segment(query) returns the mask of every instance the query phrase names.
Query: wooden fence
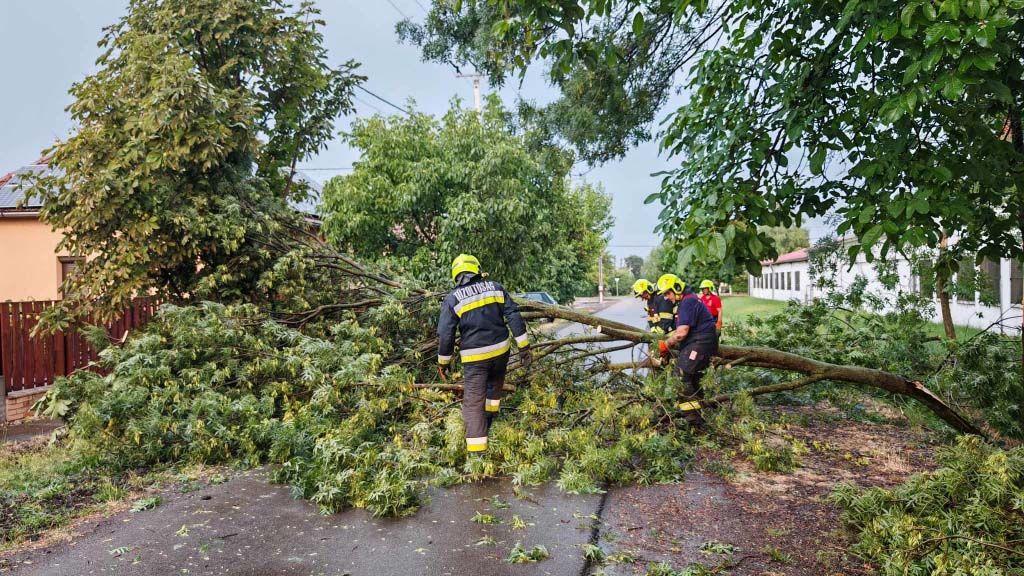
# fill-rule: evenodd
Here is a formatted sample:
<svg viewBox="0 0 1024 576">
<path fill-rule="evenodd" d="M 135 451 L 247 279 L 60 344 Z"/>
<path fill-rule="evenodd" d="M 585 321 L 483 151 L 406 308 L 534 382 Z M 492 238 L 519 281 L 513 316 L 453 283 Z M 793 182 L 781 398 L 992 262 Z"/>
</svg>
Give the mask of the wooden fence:
<svg viewBox="0 0 1024 576">
<path fill-rule="evenodd" d="M 97 357 L 97 352 L 78 331 L 72 330 L 34 338 L 29 335 L 43 312 L 54 305 L 55 301 L 35 301 L 31 302 L 0 302 L 0 373 L 3 377 L 4 387 L 7 393 L 52 385 L 56 377 L 65 376 L 87 365 Z M 135 300 L 119 319 L 106 324 L 108 336 L 115 340 L 121 340 L 126 332 L 142 326 L 155 314 L 158 304 L 151 299 L 141 298 Z"/>
</svg>

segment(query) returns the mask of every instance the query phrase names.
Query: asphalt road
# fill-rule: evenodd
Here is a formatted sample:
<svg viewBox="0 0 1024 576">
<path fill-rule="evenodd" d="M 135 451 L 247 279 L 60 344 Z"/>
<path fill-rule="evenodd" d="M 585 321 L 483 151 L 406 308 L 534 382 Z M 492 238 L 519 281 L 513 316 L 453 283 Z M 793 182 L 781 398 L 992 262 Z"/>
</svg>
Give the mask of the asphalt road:
<svg viewBox="0 0 1024 576">
<path fill-rule="evenodd" d="M 165 492 L 162 505 L 150 511 L 120 514 L 78 527 L 81 534 L 72 541 L 12 556 L 7 572 L 26 576 L 211 574 L 229 576 L 296 575 L 406 576 L 423 575 L 579 575 L 586 570 L 581 547 L 590 541 L 601 498 L 597 496 L 570 496 L 550 485 L 531 491 L 530 499 L 518 499 L 507 481 L 491 481 L 431 492 L 431 502 L 411 518 L 379 520 L 358 509 L 322 517 L 311 503 L 291 497 L 288 487 L 268 483 L 264 471 L 252 471 L 236 477 L 223 484 L 207 486 L 186 494 Z M 624 299 L 601 311 L 600 316 L 639 326 L 644 324 L 643 308 L 636 299 Z M 551 558 L 535 564 L 511 565 L 504 561 L 517 542 L 526 548 L 544 544 Z M 487 525 L 470 521 L 477 511 L 501 517 L 503 524 Z M 498 495 L 512 507 L 495 510 L 488 499 Z M 613 352 L 613 362 L 629 361 L 630 351 Z M 517 531 L 510 525 L 515 514 L 528 524 Z M 571 324 L 559 334 L 578 333 L 589 329 Z M 479 543 L 489 536 L 495 543 Z"/>
</svg>

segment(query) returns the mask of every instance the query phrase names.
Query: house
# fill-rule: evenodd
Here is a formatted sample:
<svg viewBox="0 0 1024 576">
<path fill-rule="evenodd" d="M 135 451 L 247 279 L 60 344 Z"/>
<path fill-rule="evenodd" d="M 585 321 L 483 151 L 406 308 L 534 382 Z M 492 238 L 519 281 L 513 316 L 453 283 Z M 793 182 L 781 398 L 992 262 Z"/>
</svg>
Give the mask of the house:
<svg viewBox="0 0 1024 576">
<path fill-rule="evenodd" d="M 988 288 L 986 296 L 979 293 L 957 295 L 950 298 L 950 311 L 954 324 L 982 329 L 993 326 L 1007 333 L 1018 333 L 1020 329 L 1023 280 L 1021 262 L 1003 258 L 999 262 L 985 261 L 978 271 L 984 273 Z M 747 282 L 750 296 L 768 299 L 807 302 L 824 295 L 824 291 L 810 275 L 810 251 L 805 248 L 781 255 L 773 261 L 762 261 L 762 272 L 759 277 L 751 276 Z M 894 262 L 902 291 L 921 294 L 935 301 L 935 315 L 931 320 L 940 321 L 937 296 L 932 279 L 919 277 L 908 258 L 896 254 Z M 839 288 L 847 287 L 862 278 L 868 282 L 868 290 L 884 291 L 875 267 L 860 254 L 852 266 L 840 265 L 834 279 Z M 963 267 L 974 273 L 973 259 Z"/>
<path fill-rule="evenodd" d="M 34 163 L 0 177 L 0 301 L 35 301 L 56 300 L 60 298 L 60 286 L 65 276 L 80 258 L 56 250 L 63 235 L 38 219 L 41 206 L 38 200 L 21 206 L 26 177 L 44 172 L 48 169 L 45 159 L 39 159 Z"/>
</svg>

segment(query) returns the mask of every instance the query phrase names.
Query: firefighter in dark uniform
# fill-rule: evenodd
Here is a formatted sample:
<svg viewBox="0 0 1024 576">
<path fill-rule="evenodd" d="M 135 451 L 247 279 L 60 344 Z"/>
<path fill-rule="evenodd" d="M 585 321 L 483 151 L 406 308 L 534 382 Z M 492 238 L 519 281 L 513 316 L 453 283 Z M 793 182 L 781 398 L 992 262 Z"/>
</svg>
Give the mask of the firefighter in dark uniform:
<svg viewBox="0 0 1024 576">
<path fill-rule="evenodd" d="M 675 373 L 682 378 L 684 386 L 684 397 L 679 405 L 687 422 L 696 426 L 701 425 L 703 421 L 700 402 L 704 397 L 700 382 L 712 358 L 718 351 L 719 339 L 715 321 L 708 309 L 693 292 L 686 288 L 682 282 L 663 286 L 659 279 L 659 288 L 668 298 L 677 304 L 675 328 L 666 342 L 669 348 L 679 348 L 675 369 Z"/>
<path fill-rule="evenodd" d="M 656 301 L 657 296 L 655 286 L 645 279 L 637 279 L 632 286 L 632 290 L 634 297 L 639 298 L 644 301 L 645 311 L 649 329 L 653 329 L 657 324 L 657 313 L 654 306 Z"/>
<path fill-rule="evenodd" d="M 481 274 L 479 261 L 471 255 L 461 254 L 452 262 L 451 273 L 456 286 L 442 302 L 438 326 L 438 363 L 440 377 L 446 381 L 455 348 L 456 332 L 460 334 L 459 350 L 463 371 L 464 388 L 462 412 L 466 431 L 467 450 L 472 453 L 486 451 L 488 433 L 491 423 L 498 412 L 513 338 L 519 350 L 520 360 L 525 368 L 533 363 L 525 323 L 519 312 L 518 307 L 504 288 L 497 282 L 485 279 Z"/>
<path fill-rule="evenodd" d="M 659 334 L 669 334 L 674 328 L 674 321 L 676 308 L 675 303 L 667 299 L 661 287 L 663 283 L 670 283 L 673 281 L 681 282 L 677 276 L 670 274 L 665 274 L 660 277 L 657 285 L 658 289 L 658 293 L 652 297 L 651 301 L 656 323 L 651 329 L 652 332 Z"/>
</svg>

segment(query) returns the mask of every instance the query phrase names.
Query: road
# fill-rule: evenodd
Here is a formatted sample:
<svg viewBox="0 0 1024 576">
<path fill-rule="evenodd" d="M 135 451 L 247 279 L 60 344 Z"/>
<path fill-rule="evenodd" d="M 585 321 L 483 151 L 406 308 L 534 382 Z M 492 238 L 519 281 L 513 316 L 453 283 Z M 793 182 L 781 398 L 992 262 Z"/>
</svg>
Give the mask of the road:
<svg viewBox="0 0 1024 576">
<path fill-rule="evenodd" d="M 268 483 L 263 469 L 242 474 L 220 485 L 208 485 L 184 495 L 170 489 L 162 495 L 164 503 L 153 510 L 135 513 L 127 512 L 77 527 L 81 535 L 69 542 L 11 556 L 12 574 L 42 576 L 204 574 L 234 576 L 292 575 L 410 576 L 425 575 L 578 575 L 586 571 L 581 546 L 591 541 L 594 517 L 602 500 L 599 496 L 570 496 L 550 485 L 531 491 L 530 500 L 516 498 L 508 481 L 493 481 L 431 491 L 431 502 L 412 517 L 401 519 L 376 519 L 359 509 L 322 517 L 311 503 L 291 497 L 288 487 Z M 640 326 L 644 323 L 642 305 L 635 299 L 618 301 L 599 313 L 603 317 Z M 527 548 L 540 544 L 547 547 L 552 557 L 533 565 L 510 565 L 504 560 L 517 541 Z M 490 526 L 470 521 L 478 511 L 501 517 L 504 523 Z M 489 500 L 494 495 L 511 504 L 509 509 L 494 509 Z M 510 526 L 514 514 L 528 524 L 517 531 Z M 628 361 L 632 355 L 626 350 L 613 355 L 613 361 Z M 585 328 L 571 324 L 559 334 L 580 333 Z M 494 544 L 479 544 L 486 537 L 494 538 Z"/>
</svg>

